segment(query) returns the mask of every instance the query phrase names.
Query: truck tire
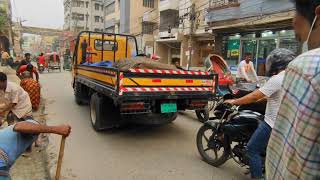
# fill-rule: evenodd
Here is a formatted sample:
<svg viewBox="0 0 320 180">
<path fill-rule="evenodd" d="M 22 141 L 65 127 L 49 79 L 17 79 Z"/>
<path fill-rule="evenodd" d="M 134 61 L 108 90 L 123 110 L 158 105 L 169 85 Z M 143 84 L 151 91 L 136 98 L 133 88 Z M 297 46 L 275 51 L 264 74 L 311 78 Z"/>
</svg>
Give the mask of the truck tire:
<svg viewBox="0 0 320 180">
<path fill-rule="evenodd" d="M 110 129 L 116 127 L 120 125 L 121 119 L 120 112 L 118 108 L 114 105 L 112 100 L 106 98 L 102 95 L 98 93 L 94 93 L 91 97 L 90 104 L 90 117 L 92 125 L 94 129 L 94 130 L 98 132 L 106 129 Z"/>
<path fill-rule="evenodd" d="M 82 84 L 78 83 L 80 82 L 75 82 L 74 85 L 74 90 L 75 102 L 79 105 L 84 105 L 85 103 L 84 99 L 85 95 L 82 90 Z"/>
</svg>

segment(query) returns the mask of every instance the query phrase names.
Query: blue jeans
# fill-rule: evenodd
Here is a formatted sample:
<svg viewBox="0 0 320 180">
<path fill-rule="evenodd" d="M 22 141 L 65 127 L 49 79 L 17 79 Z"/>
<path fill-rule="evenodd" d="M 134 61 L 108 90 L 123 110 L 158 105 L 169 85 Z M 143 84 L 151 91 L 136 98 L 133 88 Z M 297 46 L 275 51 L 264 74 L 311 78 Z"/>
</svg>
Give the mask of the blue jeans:
<svg viewBox="0 0 320 180">
<path fill-rule="evenodd" d="M 263 178 L 263 174 L 262 170 L 263 164 L 261 154 L 265 153 L 272 128 L 265 122 L 261 122 L 249 141 L 247 147 L 247 152 L 249 157 L 249 161 L 251 176 L 251 178 Z"/>
</svg>

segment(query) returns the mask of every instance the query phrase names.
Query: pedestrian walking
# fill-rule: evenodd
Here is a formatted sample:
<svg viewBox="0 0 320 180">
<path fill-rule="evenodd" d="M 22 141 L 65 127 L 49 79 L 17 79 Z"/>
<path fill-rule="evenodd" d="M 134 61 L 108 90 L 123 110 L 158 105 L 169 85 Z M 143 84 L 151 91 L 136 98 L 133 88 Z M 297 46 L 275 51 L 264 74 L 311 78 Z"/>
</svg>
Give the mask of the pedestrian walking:
<svg viewBox="0 0 320 180">
<path fill-rule="evenodd" d="M 288 65 L 283 83 L 282 98 L 277 119 L 270 137 L 267 150 L 266 165 L 266 177 L 268 180 L 289 179 L 320 179 L 320 0 L 295 0 L 296 12 L 293 24 L 296 35 L 299 41 L 303 42 L 303 54 L 298 57 Z"/>
</svg>

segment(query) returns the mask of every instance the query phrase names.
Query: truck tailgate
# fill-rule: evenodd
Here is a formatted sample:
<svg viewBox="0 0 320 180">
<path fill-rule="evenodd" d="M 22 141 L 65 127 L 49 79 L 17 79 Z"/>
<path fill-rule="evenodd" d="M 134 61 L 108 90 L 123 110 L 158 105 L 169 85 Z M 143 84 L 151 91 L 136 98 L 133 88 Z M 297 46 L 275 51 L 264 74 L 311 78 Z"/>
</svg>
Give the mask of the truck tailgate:
<svg viewBox="0 0 320 180">
<path fill-rule="evenodd" d="M 187 98 L 189 96 L 198 96 L 199 98 L 213 96 L 216 90 L 217 80 L 217 75 L 206 72 L 189 71 L 175 70 L 163 70 L 141 69 L 131 69 L 126 72 L 120 72 L 119 81 L 119 96 L 150 96 L 154 97 L 161 96 L 166 96 L 170 95 L 179 98 L 179 96 L 183 96 Z"/>
</svg>

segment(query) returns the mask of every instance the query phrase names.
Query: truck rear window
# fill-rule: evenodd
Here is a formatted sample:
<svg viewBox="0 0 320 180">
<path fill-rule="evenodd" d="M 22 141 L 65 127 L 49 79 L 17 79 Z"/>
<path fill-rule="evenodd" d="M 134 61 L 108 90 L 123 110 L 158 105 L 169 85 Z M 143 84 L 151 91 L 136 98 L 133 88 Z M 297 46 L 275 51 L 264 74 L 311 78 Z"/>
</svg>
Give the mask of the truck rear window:
<svg viewBox="0 0 320 180">
<path fill-rule="evenodd" d="M 101 51 L 103 49 L 105 51 L 117 51 L 118 49 L 118 43 L 114 41 L 108 40 L 95 40 L 94 46 L 96 50 Z"/>
</svg>

